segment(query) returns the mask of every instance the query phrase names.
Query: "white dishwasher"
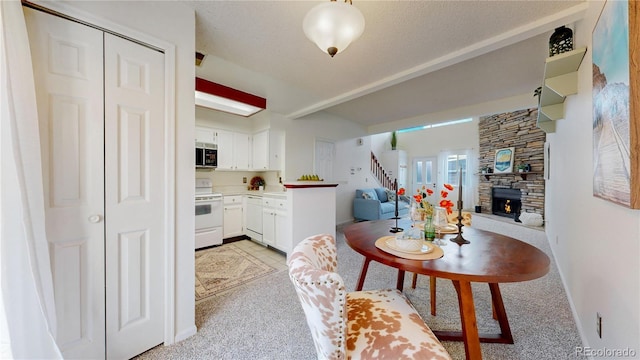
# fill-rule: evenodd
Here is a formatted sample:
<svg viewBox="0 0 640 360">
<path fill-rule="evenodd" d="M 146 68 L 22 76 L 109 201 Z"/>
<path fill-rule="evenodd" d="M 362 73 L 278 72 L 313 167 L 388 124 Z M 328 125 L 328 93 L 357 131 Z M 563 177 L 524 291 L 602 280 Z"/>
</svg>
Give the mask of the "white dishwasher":
<svg viewBox="0 0 640 360">
<path fill-rule="evenodd" d="M 263 229 L 262 198 L 257 196 L 253 196 L 249 195 L 247 198 L 246 227 L 246 235 L 257 241 L 262 242 L 263 238 Z"/>
</svg>

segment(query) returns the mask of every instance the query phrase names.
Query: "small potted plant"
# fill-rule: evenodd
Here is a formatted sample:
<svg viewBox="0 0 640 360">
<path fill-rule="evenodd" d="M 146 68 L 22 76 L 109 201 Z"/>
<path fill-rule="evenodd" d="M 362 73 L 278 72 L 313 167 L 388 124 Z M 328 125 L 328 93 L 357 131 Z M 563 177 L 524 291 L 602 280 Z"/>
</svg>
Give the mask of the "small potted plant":
<svg viewBox="0 0 640 360">
<path fill-rule="evenodd" d="M 517 165 L 518 172 L 525 172 L 527 168 L 527 165 L 525 163 L 521 163 Z"/>
<path fill-rule="evenodd" d="M 486 165 L 480 168 L 480 170 L 482 174 L 486 174 L 490 172 L 490 168 Z"/>
</svg>

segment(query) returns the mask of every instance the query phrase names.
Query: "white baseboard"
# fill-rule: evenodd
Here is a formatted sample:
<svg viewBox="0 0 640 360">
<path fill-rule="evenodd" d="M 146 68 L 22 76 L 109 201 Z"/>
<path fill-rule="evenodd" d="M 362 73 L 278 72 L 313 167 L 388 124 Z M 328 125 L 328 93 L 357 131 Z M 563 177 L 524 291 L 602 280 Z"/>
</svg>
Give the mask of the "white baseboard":
<svg viewBox="0 0 640 360">
<path fill-rule="evenodd" d="M 175 336 L 174 340 L 176 343 L 186 339 L 196 334 L 197 332 L 197 327 L 194 325 L 180 332 Z"/>
</svg>

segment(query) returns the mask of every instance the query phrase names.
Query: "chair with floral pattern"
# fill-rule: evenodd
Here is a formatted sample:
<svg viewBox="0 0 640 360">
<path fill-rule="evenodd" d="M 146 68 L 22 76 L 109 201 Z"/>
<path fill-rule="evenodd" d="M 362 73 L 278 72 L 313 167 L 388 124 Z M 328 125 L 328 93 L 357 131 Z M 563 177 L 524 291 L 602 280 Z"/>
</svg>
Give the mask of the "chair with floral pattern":
<svg viewBox="0 0 640 360">
<path fill-rule="evenodd" d="M 347 292 L 342 277 L 336 273 L 337 263 L 335 238 L 330 235 L 316 235 L 305 239 L 295 247 L 288 261 L 289 274 L 303 308 L 315 346 L 318 359 L 452 359 L 448 353 L 405 296 L 397 289 Z"/>
</svg>

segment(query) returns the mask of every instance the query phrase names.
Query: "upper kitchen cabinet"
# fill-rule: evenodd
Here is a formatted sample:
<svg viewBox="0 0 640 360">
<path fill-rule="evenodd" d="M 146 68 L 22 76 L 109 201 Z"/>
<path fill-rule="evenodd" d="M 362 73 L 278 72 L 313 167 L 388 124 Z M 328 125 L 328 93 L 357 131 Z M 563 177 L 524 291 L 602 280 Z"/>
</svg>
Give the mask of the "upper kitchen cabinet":
<svg viewBox="0 0 640 360">
<path fill-rule="evenodd" d="M 250 135 L 245 133 L 239 133 L 221 130 L 214 130 L 217 134 L 218 156 L 218 170 L 250 170 Z"/>
<path fill-rule="evenodd" d="M 284 136 L 283 132 L 274 130 L 264 130 L 253 135 L 252 161 L 254 170 L 282 170 L 282 166 L 284 149 Z"/>
<path fill-rule="evenodd" d="M 214 144 L 218 143 L 217 142 L 216 135 L 216 130 L 210 128 L 202 127 L 196 127 L 195 130 L 195 142 Z"/>
</svg>

